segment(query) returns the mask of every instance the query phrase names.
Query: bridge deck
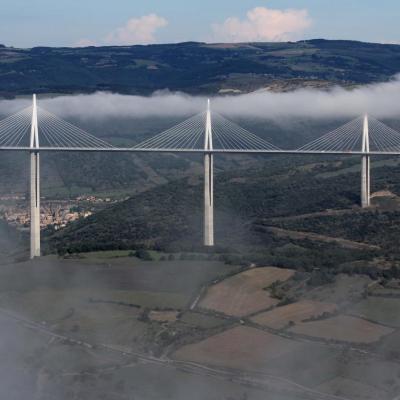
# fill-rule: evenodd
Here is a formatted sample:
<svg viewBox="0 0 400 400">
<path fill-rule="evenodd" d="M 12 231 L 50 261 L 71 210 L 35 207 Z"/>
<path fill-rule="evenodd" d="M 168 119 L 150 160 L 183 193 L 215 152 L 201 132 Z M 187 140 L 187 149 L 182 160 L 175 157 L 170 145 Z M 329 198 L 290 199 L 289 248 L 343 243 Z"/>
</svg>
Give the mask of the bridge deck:
<svg viewBox="0 0 400 400">
<path fill-rule="evenodd" d="M 400 155 L 400 151 L 370 151 L 366 152 L 360 151 L 349 151 L 329 150 L 325 151 L 321 150 L 288 150 L 266 149 L 214 149 L 210 150 L 200 149 L 186 149 L 178 148 L 174 149 L 158 148 L 119 148 L 115 147 L 105 148 L 77 147 L 41 147 L 37 148 L 25 147 L 0 147 L 0 151 L 33 152 L 95 152 L 118 153 L 183 153 L 216 154 L 258 154 L 287 155 L 330 155 L 359 156 L 367 155 L 372 156 L 379 156 L 390 155 L 395 156 Z"/>
</svg>

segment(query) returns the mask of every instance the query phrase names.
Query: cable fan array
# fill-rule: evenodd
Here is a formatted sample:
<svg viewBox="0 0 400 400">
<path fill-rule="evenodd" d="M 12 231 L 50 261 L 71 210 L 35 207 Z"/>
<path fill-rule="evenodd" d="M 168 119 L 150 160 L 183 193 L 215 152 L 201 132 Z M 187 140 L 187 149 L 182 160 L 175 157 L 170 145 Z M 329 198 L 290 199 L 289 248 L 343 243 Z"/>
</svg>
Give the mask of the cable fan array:
<svg viewBox="0 0 400 400">
<path fill-rule="evenodd" d="M 88 148 L 103 149 L 112 148 L 113 146 L 106 142 L 85 131 L 45 110 L 38 108 L 39 132 L 40 138 L 39 142 L 41 147 L 73 148 Z"/>
<path fill-rule="evenodd" d="M 32 106 L 24 109 L 19 112 L 0 121 L 0 147 L 16 147 L 26 145 L 26 138 L 30 138 L 29 137 L 31 125 L 32 113 Z"/>
<path fill-rule="evenodd" d="M 163 132 L 134 146 L 133 148 L 142 149 L 195 149 L 203 147 L 206 118 L 206 112 L 196 115 L 170 128 Z"/>
<path fill-rule="evenodd" d="M 214 147 L 225 150 L 280 150 L 280 149 L 263 139 L 243 128 L 237 124 L 229 120 L 217 113 L 212 113 L 212 127 Z"/>
<path fill-rule="evenodd" d="M 369 117 L 369 133 L 370 151 L 391 152 L 400 152 L 400 133 L 385 124 L 374 118 Z"/>
<path fill-rule="evenodd" d="M 205 112 L 196 115 L 173 127 L 157 135 L 134 146 L 135 149 L 154 149 L 187 150 L 204 149 L 204 143 L 205 129 L 207 113 Z M 236 124 L 228 120 L 219 114 L 212 112 L 212 126 L 213 148 L 224 150 L 279 150 L 277 147 L 262 139 Z"/>
<path fill-rule="evenodd" d="M 60 148 L 86 148 L 105 149 L 113 147 L 110 144 L 63 120 L 51 113 L 38 107 L 37 107 L 39 126 L 39 143 L 41 147 Z M 32 106 L 31 106 L 15 114 L 0 121 L 0 147 L 29 147 L 32 116 Z"/>
<path fill-rule="evenodd" d="M 350 152 L 351 151 L 360 151 L 361 149 L 363 126 L 363 117 L 359 117 L 340 127 L 305 145 L 299 148 L 298 151 L 313 151 L 317 152 L 336 151 Z"/>
<path fill-rule="evenodd" d="M 37 111 L 38 115 L 39 143 L 41 147 L 60 149 L 95 149 L 104 150 L 113 148 L 113 146 L 105 141 L 100 139 L 47 111 L 38 106 Z M 159 134 L 136 145 L 131 149 L 166 150 L 203 150 L 204 146 L 207 112 L 202 112 L 174 126 Z M 211 112 L 213 149 L 217 150 L 238 151 L 279 151 L 280 149 L 217 113 Z M 362 142 L 364 117 L 359 117 L 311 142 L 296 150 L 300 152 L 340 152 L 347 153 L 362 151 Z M 33 107 L 30 106 L 11 116 L 0 121 L 0 148 L 30 147 L 30 135 Z M 400 133 L 374 118 L 369 116 L 369 143 L 370 151 L 383 153 L 400 152 Z"/>
<path fill-rule="evenodd" d="M 331 151 L 343 152 L 362 151 L 363 123 L 365 118 L 359 117 L 311 142 L 299 148 L 298 151 L 328 152 Z M 374 118 L 369 116 L 368 120 L 369 124 L 369 143 L 370 151 L 383 152 L 396 152 L 400 151 L 400 133 Z"/>
</svg>

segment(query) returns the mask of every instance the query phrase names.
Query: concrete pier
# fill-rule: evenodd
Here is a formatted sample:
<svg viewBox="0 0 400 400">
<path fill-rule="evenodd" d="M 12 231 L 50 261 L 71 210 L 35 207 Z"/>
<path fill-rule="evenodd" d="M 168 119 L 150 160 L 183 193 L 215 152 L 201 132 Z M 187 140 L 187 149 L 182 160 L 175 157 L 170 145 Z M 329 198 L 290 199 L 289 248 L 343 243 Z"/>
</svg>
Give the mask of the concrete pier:
<svg viewBox="0 0 400 400">
<path fill-rule="evenodd" d="M 213 154 L 205 154 L 204 157 L 204 246 L 214 246 L 214 234 L 213 195 Z"/>
<path fill-rule="evenodd" d="M 39 152 L 32 152 L 30 156 L 31 158 L 30 186 L 30 215 L 31 219 L 30 228 L 30 257 L 32 258 L 41 256 L 40 243 L 40 184 L 39 186 L 40 173 Z"/>
<path fill-rule="evenodd" d="M 213 153 L 206 153 L 204 156 L 204 246 L 214 246 L 214 214 L 213 191 Z M 212 127 L 210 107 L 210 102 L 208 99 L 208 105 L 206 121 L 204 150 L 213 150 L 212 135 Z"/>
<path fill-rule="evenodd" d="M 370 206 L 370 155 L 363 155 L 361 162 L 361 204 L 362 208 L 366 208 Z M 365 114 L 363 127 L 362 148 L 362 152 L 369 153 L 369 127 L 368 116 Z"/>
<path fill-rule="evenodd" d="M 36 95 L 33 95 L 33 107 L 31 128 L 30 143 L 31 152 L 30 155 L 31 160 L 30 171 L 30 215 L 31 219 L 30 224 L 30 258 L 40 257 L 41 253 L 40 242 L 40 163 L 39 148 L 38 125 L 37 112 Z"/>
</svg>

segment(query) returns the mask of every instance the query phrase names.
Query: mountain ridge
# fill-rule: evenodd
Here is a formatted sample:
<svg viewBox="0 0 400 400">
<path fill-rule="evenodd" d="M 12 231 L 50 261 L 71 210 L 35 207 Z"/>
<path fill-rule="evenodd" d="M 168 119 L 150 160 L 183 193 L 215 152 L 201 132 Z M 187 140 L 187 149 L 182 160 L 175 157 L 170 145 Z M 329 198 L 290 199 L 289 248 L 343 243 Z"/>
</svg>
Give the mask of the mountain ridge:
<svg viewBox="0 0 400 400">
<path fill-rule="evenodd" d="M 155 91 L 166 89 L 194 94 L 209 93 L 237 93 L 248 92 L 274 85 L 274 90 L 290 90 L 305 86 L 328 87 L 333 84 L 347 87 L 355 85 L 386 81 L 400 71 L 400 45 L 369 43 L 347 40 L 311 39 L 306 41 L 274 43 L 214 43 L 188 42 L 173 44 L 154 44 L 150 45 L 86 47 L 73 48 L 65 47 L 36 47 L 29 49 L 22 49 L 0 46 L 0 96 L 9 97 L 31 93 L 89 93 L 102 90 L 128 94 L 147 95 Z"/>
</svg>

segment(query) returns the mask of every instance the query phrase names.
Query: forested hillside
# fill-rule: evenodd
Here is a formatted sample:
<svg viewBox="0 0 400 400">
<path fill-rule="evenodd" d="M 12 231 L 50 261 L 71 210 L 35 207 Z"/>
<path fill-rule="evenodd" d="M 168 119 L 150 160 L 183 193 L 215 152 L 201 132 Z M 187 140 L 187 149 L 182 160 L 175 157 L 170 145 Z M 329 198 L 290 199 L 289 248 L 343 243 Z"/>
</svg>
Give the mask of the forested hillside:
<svg viewBox="0 0 400 400">
<path fill-rule="evenodd" d="M 388 191 L 384 196 L 373 198 L 373 207 L 367 211 L 359 208 L 359 168 L 357 159 L 327 160 L 315 158 L 291 158 L 286 160 L 271 159 L 245 170 L 231 170 L 217 174 L 215 186 L 216 249 L 211 252 L 236 259 L 311 269 L 315 267 L 330 268 L 361 260 L 376 265 L 387 259 L 394 260 L 398 250 L 396 238 L 400 234 L 398 210 L 400 189 L 400 164 L 391 160 L 376 161 L 373 171 L 373 192 Z M 202 181 L 185 178 L 141 193 L 84 220 L 79 221 L 56 233 L 48 231 L 46 242 L 49 250 L 61 253 L 99 250 L 144 248 L 172 252 L 205 252 L 202 243 Z"/>
<path fill-rule="evenodd" d="M 248 92 L 268 86 L 274 90 L 283 91 L 305 86 L 326 87 L 335 84 L 346 86 L 384 81 L 400 71 L 400 46 L 344 41 L 311 40 L 292 43 L 260 43 L 226 44 L 185 43 L 141 46 L 71 48 L 58 48 L 38 47 L 30 49 L 18 49 L 0 46 L 0 95 L 7 96 L 36 93 L 76 93 L 106 90 L 124 93 L 145 94 L 164 89 L 176 90 L 192 93 L 216 93 L 220 91 Z"/>
</svg>

